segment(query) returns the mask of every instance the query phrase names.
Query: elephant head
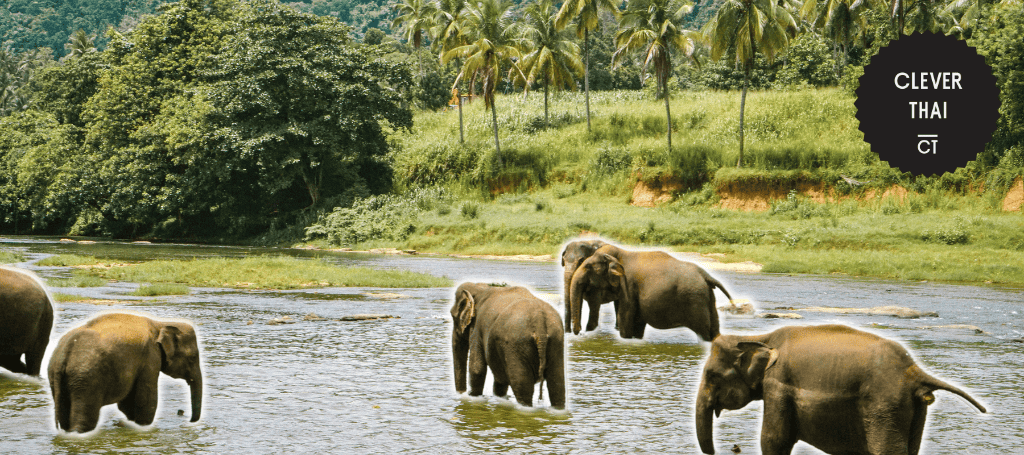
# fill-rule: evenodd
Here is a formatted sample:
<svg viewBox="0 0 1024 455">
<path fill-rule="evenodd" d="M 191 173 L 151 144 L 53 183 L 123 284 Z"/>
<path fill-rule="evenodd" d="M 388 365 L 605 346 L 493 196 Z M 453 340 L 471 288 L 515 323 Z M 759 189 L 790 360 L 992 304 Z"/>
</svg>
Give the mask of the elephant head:
<svg viewBox="0 0 1024 455">
<path fill-rule="evenodd" d="M 713 341 L 710 355 L 706 362 L 698 392 L 695 415 L 698 441 L 702 452 L 714 454 L 712 435 L 713 414 L 716 418 L 723 409 L 735 410 L 743 407 L 752 401 L 762 399 L 762 385 L 766 371 L 774 365 L 778 357 L 778 351 L 759 341 L 749 340 L 744 337 L 721 335 Z"/>
<path fill-rule="evenodd" d="M 573 274 L 567 294 L 570 298 L 572 327 L 573 333 L 578 334 L 581 329 L 582 305 L 585 289 L 594 292 L 603 292 L 602 299 L 609 301 L 627 295 L 627 289 L 624 269 L 620 262 L 613 256 L 605 253 L 596 253 L 583 261 Z"/>
<path fill-rule="evenodd" d="M 561 264 L 564 269 L 563 276 L 564 282 L 565 304 L 566 314 L 569 313 L 570 306 L 569 291 L 573 275 L 583 261 L 595 253 L 594 251 L 607 244 L 600 240 L 577 240 L 566 245 L 562 252 L 561 259 Z M 566 321 L 568 331 L 568 318 Z"/>
<path fill-rule="evenodd" d="M 456 388 L 457 392 L 462 393 L 466 390 L 466 377 L 469 346 L 469 335 L 475 321 L 476 307 L 476 301 L 471 283 L 465 283 L 457 288 L 455 295 L 455 302 L 451 309 L 452 318 L 454 325 L 452 339 Z"/>
<path fill-rule="evenodd" d="M 162 355 L 162 361 L 160 371 L 175 379 L 185 379 L 190 388 L 190 393 L 192 410 L 190 422 L 197 422 L 201 415 L 203 388 L 203 382 L 200 364 L 197 336 L 193 327 L 185 323 L 168 323 L 161 327 L 156 341 L 160 347 Z"/>
</svg>

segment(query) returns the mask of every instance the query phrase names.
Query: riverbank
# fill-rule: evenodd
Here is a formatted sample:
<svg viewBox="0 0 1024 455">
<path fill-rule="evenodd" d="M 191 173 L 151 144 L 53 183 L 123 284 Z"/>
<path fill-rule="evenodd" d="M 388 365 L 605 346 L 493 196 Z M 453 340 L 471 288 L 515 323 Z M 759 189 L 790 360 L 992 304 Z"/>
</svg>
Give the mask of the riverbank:
<svg viewBox="0 0 1024 455">
<path fill-rule="evenodd" d="M 630 247 L 662 247 L 672 251 L 690 253 L 708 266 L 741 267 L 776 273 L 840 274 L 906 280 L 1024 285 L 1024 216 L 1018 211 L 1002 211 L 1004 195 L 990 192 L 960 194 L 933 190 L 923 193 L 908 191 L 838 198 L 816 202 L 814 196 L 793 191 L 781 199 L 766 200 L 767 209 L 746 211 L 721 208 L 722 199 L 715 191 L 677 194 L 673 200 L 648 207 L 631 205 L 632 191 L 609 194 L 568 191 L 563 184 L 536 191 L 504 194 L 491 198 L 462 195 L 431 204 L 416 201 L 394 202 L 405 210 L 391 210 L 386 203 L 373 212 L 375 223 L 400 226 L 405 234 L 341 245 L 317 238 L 298 245 L 332 250 L 342 246 L 358 250 L 393 248 L 433 254 L 509 257 L 519 255 L 557 258 L 562 244 L 577 237 L 596 236 Z"/>
</svg>

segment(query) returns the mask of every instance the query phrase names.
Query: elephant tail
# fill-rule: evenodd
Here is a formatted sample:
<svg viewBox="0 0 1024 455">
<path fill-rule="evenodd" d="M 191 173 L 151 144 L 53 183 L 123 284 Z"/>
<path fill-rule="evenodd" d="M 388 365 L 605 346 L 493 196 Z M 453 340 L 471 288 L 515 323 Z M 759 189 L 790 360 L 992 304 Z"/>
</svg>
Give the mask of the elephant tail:
<svg viewBox="0 0 1024 455">
<path fill-rule="evenodd" d="M 934 397 L 931 392 L 934 390 L 945 390 L 961 396 L 983 413 L 987 412 L 986 408 L 972 397 L 962 390 L 943 381 L 929 375 L 915 365 L 922 385 L 915 393 L 916 398 L 922 400 L 926 405 L 930 405 L 934 401 Z"/>
<path fill-rule="evenodd" d="M 540 334 L 534 332 L 533 336 L 537 346 L 539 359 L 538 374 L 540 384 L 539 399 L 543 400 L 543 391 L 546 365 L 547 347 L 547 339 L 546 335 Z"/>
<path fill-rule="evenodd" d="M 701 273 L 708 285 L 712 288 L 713 293 L 713 288 L 717 287 L 719 289 L 728 297 L 730 301 L 733 299 L 726 289 L 722 283 L 710 275 L 705 270 L 701 269 Z"/>
</svg>

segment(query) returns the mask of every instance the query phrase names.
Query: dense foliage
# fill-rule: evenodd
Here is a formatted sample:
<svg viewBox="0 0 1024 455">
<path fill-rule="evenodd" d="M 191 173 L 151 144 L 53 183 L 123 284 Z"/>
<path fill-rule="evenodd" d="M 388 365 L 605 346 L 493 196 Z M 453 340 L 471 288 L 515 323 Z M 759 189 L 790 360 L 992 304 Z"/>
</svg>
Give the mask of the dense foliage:
<svg viewBox="0 0 1024 455">
<path fill-rule="evenodd" d="M 186 0 L 168 6 L 163 14 L 145 19 L 130 33 L 111 32 L 108 50 L 85 55 L 47 69 L 38 79 L 38 108 L 0 118 L 0 189 L 0 203 L 6 207 L 3 228 L 123 236 L 154 235 L 234 238 L 254 235 L 303 213 L 306 207 L 314 209 L 390 189 L 390 167 L 381 158 L 388 152 L 388 131 L 411 126 L 411 112 L 403 106 L 411 75 L 408 65 L 384 60 L 382 49 L 351 42 L 348 28 L 333 19 L 305 14 L 271 1 Z"/>
<path fill-rule="evenodd" d="M 710 182 L 726 160 L 741 161 L 744 134 L 753 140 L 743 166 L 779 173 L 810 167 L 827 175 L 864 169 L 863 143 L 842 151 L 811 136 L 781 143 L 829 117 L 801 119 L 788 109 L 813 113 L 830 107 L 798 93 L 841 85 L 849 97 L 872 54 L 902 31 L 939 30 L 967 39 L 991 63 L 1003 93 L 999 128 L 983 157 L 963 173 L 943 181 L 959 189 L 986 178 L 988 187 L 1006 188 L 1024 169 L 1024 11 L 1019 0 L 907 2 L 907 11 L 890 9 L 888 3 L 841 0 L 778 2 L 717 0 L 634 2 L 631 10 L 615 0 L 563 2 L 472 0 L 187 0 L 164 4 L 159 0 L 9 0 L 0 11 L 0 231 L 206 238 L 294 237 L 315 218 L 343 227 L 371 212 L 385 193 L 436 184 L 475 185 L 489 194 L 561 183 L 593 188 L 669 174 L 695 190 Z M 745 89 L 793 94 L 793 104 L 754 106 L 744 122 L 745 96 L 741 95 L 739 112 L 688 104 L 721 91 Z M 463 105 L 432 133 L 415 139 L 392 132 L 412 127 L 412 110 L 434 111 L 482 97 L 493 110 Z M 553 111 L 533 114 L 527 103 L 545 106 L 545 87 L 563 89 Z M 631 112 L 635 102 L 663 100 L 665 115 Z M 593 176 L 612 162 L 611 184 Z M 756 37 L 742 33 L 741 20 L 764 33 Z M 582 176 L 579 163 L 595 164 Z M 336 233 L 321 233 L 336 240 L 349 237 Z M 329 220 L 320 214 L 339 206 Z M 841 134 L 857 136 L 855 125 Z"/>
</svg>

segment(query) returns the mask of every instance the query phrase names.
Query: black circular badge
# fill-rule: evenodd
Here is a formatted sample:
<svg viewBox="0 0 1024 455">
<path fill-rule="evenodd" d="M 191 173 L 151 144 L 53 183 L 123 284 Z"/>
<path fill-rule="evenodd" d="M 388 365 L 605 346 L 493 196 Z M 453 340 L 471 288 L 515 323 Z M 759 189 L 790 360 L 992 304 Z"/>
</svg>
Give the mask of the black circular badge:
<svg viewBox="0 0 1024 455">
<path fill-rule="evenodd" d="M 875 55 L 865 67 L 856 96 L 857 117 L 866 141 L 880 158 L 899 170 L 917 175 L 930 175 L 951 172 L 975 159 L 990 139 L 996 127 L 1000 102 L 996 79 L 982 57 L 963 41 L 944 35 L 928 33 L 915 33 L 890 42 Z"/>
</svg>

